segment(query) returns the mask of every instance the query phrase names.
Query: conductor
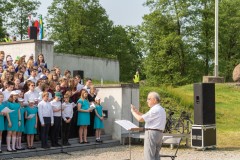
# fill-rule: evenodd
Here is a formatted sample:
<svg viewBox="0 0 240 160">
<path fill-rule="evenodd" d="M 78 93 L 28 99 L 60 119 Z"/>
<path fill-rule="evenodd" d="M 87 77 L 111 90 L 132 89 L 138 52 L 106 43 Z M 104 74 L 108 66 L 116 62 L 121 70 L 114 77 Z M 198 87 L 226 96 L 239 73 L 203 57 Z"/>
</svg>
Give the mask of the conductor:
<svg viewBox="0 0 240 160">
<path fill-rule="evenodd" d="M 163 132 L 165 127 L 166 119 L 166 113 L 163 107 L 159 104 L 160 102 L 160 97 L 158 93 L 154 92 L 150 92 L 148 95 L 147 99 L 147 103 L 150 108 L 150 110 L 146 113 L 145 114 L 141 113 L 137 110 L 135 106 L 131 105 L 131 111 L 134 117 L 140 122 L 145 122 L 145 128 L 144 147 L 144 160 L 158 160 L 160 159 L 160 155 L 159 155 L 162 143 Z"/>
</svg>

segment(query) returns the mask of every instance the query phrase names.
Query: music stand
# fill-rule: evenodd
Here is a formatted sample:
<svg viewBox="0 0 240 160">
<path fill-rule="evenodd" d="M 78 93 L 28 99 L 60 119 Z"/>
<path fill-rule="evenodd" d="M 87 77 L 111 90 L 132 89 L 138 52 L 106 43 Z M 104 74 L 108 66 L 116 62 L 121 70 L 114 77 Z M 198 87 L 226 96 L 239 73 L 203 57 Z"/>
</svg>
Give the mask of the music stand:
<svg viewBox="0 0 240 160">
<path fill-rule="evenodd" d="M 128 131 L 129 137 L 129 159 L 126 160 L 131 160 L 131 133 L 134 131 L 139 131 L 142 129 L 140 128 L 131 122 L 127 120 L 118 120 L 114 122 L 116 123 L 126 130 Z"/>
</svg>

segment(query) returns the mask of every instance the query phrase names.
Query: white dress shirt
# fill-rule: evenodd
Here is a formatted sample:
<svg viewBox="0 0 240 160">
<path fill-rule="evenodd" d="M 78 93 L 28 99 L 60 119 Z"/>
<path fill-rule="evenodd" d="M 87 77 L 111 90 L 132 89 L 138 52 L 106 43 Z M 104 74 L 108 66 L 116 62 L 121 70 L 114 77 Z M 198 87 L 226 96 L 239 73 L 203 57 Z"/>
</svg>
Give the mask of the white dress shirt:
<svg viewBox="0 0 240 160">
<path fill-rule="evenodd" d="M 4 100 L 2 101 L 7 101 L 9 98 L 12 91 L 8 91 L 7 89 L 2 92 L 4 96 Z"/>
<path fill-rule="evenodd" d="M 166 113 L 164 109 L 164 108 L 161 107 L 160 104 L 157 104 L 150 108 L 150 109 L 147 113 L 143 114 L 142 117 L 144 119 L 145 123 L 145 128 L 154 129 L 158 129 L 163 131 L 165 129 L 166 119 Z"/>
<path fill-rule="evenodd" d="M 44 121 L 43 117 L 49 117 L 51 118 L 51 122 L 53 125 L 54 121 L 53 116 L 53 112 L 52 107 L 50 103 L 43 100 L 38 104 L 38 113 L 41 124 L 45 124 Z"/>
<path fill-rule="evenodd" d="M 59 101 L 53 100 L 49 103 L 51 104 L 53 110 L 54 110 L 55 109 L 61 109 L 61 102 Z M 61 117 L 61 110 L 57 111 L 59 112 L 55 112 L 53 111 L 53 112 L 53 116 L 57 117 Z"/>
<path fill-rule="evenodd" d="M 28 103 L 29 99 L 36 100 L 38 99 L 39 95 L 39 94 L 36 90 L 32 91 L 31 90 L 27 91 L 24 95 L 24 105 L 28 105 Z"/>
<path fill-rule="evenodd" d="M 74 104 L 72 103 L 65 103 L 65 101 L 62 105 L 64 109 L 62 113 L 62 117 L 64 120 L 65 122 L 66 120 L 67 117 L 71 119 L 73 116 L 73 112 Z"/>
<path fill-rule="evenodd" d="M 41 92 L 43 91 L 39 92 L 39 95 L 38 100 L 42 101 L 40 100 L 42 100 L 42 96 L 43 92 Z M 48 100 L 50 101 L 52 99 L 52 95 L 49 91 L 48 93 Z"/>
</svg>

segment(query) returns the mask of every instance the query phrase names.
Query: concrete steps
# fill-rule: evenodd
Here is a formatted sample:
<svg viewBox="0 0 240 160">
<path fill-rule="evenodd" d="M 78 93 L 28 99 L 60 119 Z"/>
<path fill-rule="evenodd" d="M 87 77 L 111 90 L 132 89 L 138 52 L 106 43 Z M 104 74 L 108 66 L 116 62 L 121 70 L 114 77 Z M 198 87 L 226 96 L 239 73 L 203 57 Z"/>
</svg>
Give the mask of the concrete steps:
<svg viewBox="0 0 240 160">
<path fill-rule="evenodd" d="M 63 152 L 81 151 L 84 150 L 99 148 L 103 148 L 115 146 L 120 145 L 120 142 L 117 140 L 112 140 L 112 136 L 110 135 L 104 135 L 101 137 L 104 143 L 96 143 L 95 141 L 95 137 L 88 137 L 88 141 L 91 143 L 85 144 L 79 144 L 79 139 L 77 138 L 69 139 L 70 146 L 56 147 L 52 147 L 49 149 L 44 149 L 39 147 L 41 147 L 41 143 L 39 142 L 34 142 L 34 146 L 38 148 L 34 149 L 28 149 L 20 151 L 14 152 L 7 152 L 6 145 L 3 145 L 2 148 L 3 153 L 0 153 L 0 159 L 20 158 L 30 157 L 35 156 L 41 156 L 51 154 L 55 154 Z M 23 145 L 26 149 L 26 144 L 24 144 Z"/>
</svg>

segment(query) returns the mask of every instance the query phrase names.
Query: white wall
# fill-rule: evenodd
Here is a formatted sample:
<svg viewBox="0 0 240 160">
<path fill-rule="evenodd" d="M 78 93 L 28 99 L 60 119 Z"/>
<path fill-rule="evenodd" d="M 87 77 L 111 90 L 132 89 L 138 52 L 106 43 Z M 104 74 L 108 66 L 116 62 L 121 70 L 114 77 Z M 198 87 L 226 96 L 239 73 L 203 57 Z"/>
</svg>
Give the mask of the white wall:
<svg viewBox="0 0 240 160">
<path fill-rule="evenodd" d="M 88 77 L 93 79 L 100 80 L 103 78 L 103 80 L 119 82 L 120 71 L 119 66 L 119 62 L 116 60 L 86 56 L 73 55 L 67 54 L 55 54 L 53 49 L 54 43 L 50 41 L 29 40 L 19 41 L 8 43 L 0 43 L 0 51 L 4 51 L 6 55 L 10 54 L 14 61 L 18 55 L 19 56 L 26 55 L 26 62 L 31 54 L 33 54 L 35 60 L 39 53 L 43 53 L 49 69 L 53 69 L 53 66 L 57 66 L 61 68 L 62 74 L 67 69 L 73 72 L 73 70 L 80 70 L 84 71 L 84 77 Z"/>
<path fill-rule="evenodd" d="M 63 71 L 67 69 L 71 71 L 76 70 L 83 70 L 84 72 L 84 77 L 89 77 L 93 79 L 100 80 L 101 80 L 102 77 L 104 81 L 106 80 L 110 81 L 119 82 L 119 76 L 120 72 L 119 67 L 119 63 L 117 60 L 113 60 L 102 58 L 85 56 L 66 54 L 54 54 L 54 65 L 60 66 L 62 70 Z"/>
<path fill-rule="evenodd" d="M 108 119 L 104 120 L 104 129 L 105 133 L 110 134 L 112 135 L 114 139 L 122 140 L 121 139 L 121 134 L 125 133 L 129 133 L 127 131 L 122 128 L 117 124 L 113 121 L 118 120 L 128 120 L 139 126 L 139 124 L 132 116 L 130 111 L 130 107 L 131 103 L 135 105 L 138 109 L 139 107 L 139 90 L 138 86 L 136 86 L 129 84 L 123 84 L 121 85 L 111 85 L 99 87 L 97 87 L 98 91 L 97 97 L 98 95 L 101 99 L 101 106 L 102 104 L 104 110 L 108 110 Z"/>
</svg>

